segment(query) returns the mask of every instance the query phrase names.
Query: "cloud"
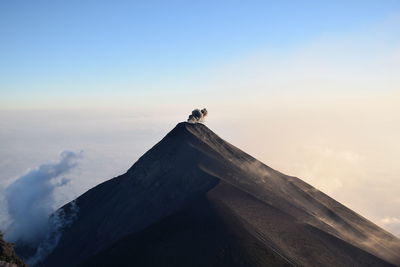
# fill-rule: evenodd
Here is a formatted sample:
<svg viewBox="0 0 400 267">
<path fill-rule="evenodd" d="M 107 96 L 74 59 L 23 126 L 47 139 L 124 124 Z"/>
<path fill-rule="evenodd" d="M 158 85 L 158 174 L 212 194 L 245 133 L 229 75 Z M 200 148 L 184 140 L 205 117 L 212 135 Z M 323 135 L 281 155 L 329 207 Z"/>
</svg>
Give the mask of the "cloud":
<svg viewBox="0 0 400 267">
<path fill-rule="evenodd" d="M 69 179 L 63 176 L 77 166 L 78 161 L 82 156 L 82 152 L 63 151 L 60 155 L 60 161 L 53 163 L 46 163 L 41 165 L 18 178 L 5 189 L 5 199 L 7 203 L 7 208 L 11 223 L 5 230 L 5 237 L 8 241 L 15 242 L 20 242 L 28 244 L 36 244 L 42 240 L 46 235 L 49 229 L 49 223 L 48 219 L 50 214 L 55 211 L 54 202 L 54 190 L 59 187 L 62 187 L 69 183 Z"/>
</svg>

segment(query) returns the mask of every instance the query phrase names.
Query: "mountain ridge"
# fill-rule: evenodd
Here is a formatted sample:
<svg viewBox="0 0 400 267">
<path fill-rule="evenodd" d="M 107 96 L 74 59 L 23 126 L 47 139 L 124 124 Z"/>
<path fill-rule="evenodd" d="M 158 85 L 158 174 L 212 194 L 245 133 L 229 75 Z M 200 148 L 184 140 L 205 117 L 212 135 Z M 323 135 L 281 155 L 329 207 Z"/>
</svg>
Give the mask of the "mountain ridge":
<svg viewBox="0 0 400 267">
<path fill-rule="evenodd" d="M 75 203 L 79 208 L 77 220 L 64 231 L 57 247 L 44 261 L 44 266 L 73 266 L 92 261 L 99 255 L 127 236 L 143 234 L 149 227 L 162 226 L 161 221 L 177 214 L 202 197 L 208 200 L 202 206 L 211 205 L 221 207 L 210 220 L 220 222 L 224 225 L 229 225 L 229 220 L 236 220 L 241 223 L 233 232 L 247 233 L 246 239 L 261 245 L 264 253 L 272 258 L 280 257 L 282 261 L 293 265 L 316 266 L 320 264 L 327 266 L 350 264 L 357 266 L 383 266 L 400 265 L 400 240 L 310 185 L 295 177 L 286 175 L 269 167 L 221 138 L 203 124 L 183 122 L 179 124 L 145 154 L 124 174 L 107 181 L 89 190 L 78 198 Z M 213 255 L 226 246 L 231 247 L 233 241 L 221 234 L 222 246 L 208 252 Z M 247 255 L 244 251 L 258 255 L 259 251 L 233 245 L 233 251 Z M 226 232 L 226 236 L 235 236 L 234 241 L 241 236 Z M 148 246 L 158 247 L 157 240 Z M 357 261 L 348 255 L 358 255 Z M 250 266 L 259 266 L 249 261 Z M 68 204 L 62 208 L 68 210 Z M 139 242 L 134 237 L 132 242 Z"/>
</svg>

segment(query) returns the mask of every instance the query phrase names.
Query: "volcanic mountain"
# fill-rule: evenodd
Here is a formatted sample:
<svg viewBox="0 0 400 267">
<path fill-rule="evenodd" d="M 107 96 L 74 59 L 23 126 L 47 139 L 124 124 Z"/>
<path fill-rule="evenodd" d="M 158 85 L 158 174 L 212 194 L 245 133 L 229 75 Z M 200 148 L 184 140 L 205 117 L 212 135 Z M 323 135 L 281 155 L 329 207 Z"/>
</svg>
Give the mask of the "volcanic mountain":
<svg viewBox="0 0 400 267">
<path fill-rule="evenodd" d="M 400 240 L 374 224 L 298 178 L 283 174 L 269 167 L 222 139 L 201 123 L 180 123 L 136 162 L 125 174 L 107 181 L 91 189 L 60 209 L 67 215 L 77 206 L 79 210 L 73 223 L 63 229 L 58 245 L 42 262 L 44 266 L 256 266 L 400 266 Z"/>
</svg>

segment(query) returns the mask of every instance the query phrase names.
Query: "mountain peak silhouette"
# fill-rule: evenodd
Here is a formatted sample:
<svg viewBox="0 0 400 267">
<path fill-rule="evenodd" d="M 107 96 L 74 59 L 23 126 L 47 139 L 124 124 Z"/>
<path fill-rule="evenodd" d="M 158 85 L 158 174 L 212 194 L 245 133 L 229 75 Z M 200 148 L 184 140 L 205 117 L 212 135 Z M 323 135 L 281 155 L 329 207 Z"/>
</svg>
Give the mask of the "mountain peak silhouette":
<svg viewBox="0 0 400 267">
<path fill-rule="evenodd" d="M 222 139 L 203 124 L 183 122 L 179 124 L 158 143 L 141 157 L 126 173 L 105 182 L 87 191 L 74 202 L 79 208 L 76 220 L 68 227 L 63 230 L 59 243 L 43 262 L 44 266 L 244 266 L 385 266 L 400 265 L 400 240 L 394 236 L 298 178 L 286 175 L 271 168 Z M 60 209 L 68 210 L 70 203 Z"/>
</svg>

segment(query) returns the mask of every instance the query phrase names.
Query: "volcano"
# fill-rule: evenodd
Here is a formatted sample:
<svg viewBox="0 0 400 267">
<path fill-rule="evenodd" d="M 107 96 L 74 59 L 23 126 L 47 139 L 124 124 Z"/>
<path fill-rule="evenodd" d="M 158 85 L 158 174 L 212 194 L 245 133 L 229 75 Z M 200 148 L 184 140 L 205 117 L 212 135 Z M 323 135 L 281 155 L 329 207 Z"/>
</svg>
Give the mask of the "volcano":
<svg viewBox="0 0 400 267">
<path fill-rule="evenodd" d="M 78 211 L 73 222 L 63 229 L 57 246 L 39 265 L 48 266 L 242 266 L 400 266 L 400 239 L 389 233 L 298 178 L 286 175 L 269 167 L 222 139 L 203 124 L 183 122 L 179 124 L 158 143 L 141 157 L 126 173 L 94 187 L 60 210 L 67 215 L 78 207 Z"/>
</svg>

